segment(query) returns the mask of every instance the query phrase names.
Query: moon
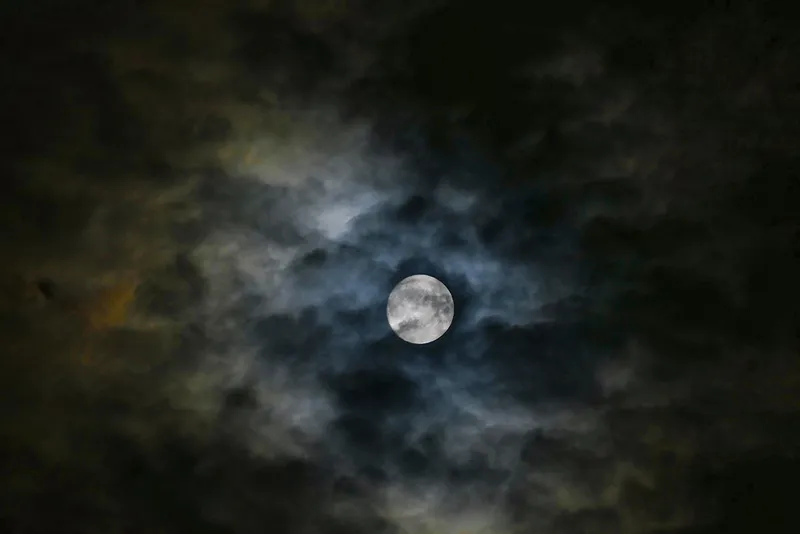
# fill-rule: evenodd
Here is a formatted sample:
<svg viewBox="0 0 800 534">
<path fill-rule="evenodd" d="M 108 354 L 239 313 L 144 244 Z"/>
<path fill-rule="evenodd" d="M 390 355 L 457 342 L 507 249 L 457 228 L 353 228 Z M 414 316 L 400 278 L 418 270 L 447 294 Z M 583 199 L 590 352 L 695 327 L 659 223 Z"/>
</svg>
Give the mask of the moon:
<svg viewBox="0 0 800 534">
<path fill-rule="evenodd" d="M 414 344 L 427 344 L 440 338 L 451 326 L 454 316 L 454 303 L 452 295 L 446 286 L 439 280 L 429 275 L 417 274 L 406 278 L 399 282 L 389 295 L 387 307 L 387 316 L 390 327 L 404 341 Z"/>
</svg>

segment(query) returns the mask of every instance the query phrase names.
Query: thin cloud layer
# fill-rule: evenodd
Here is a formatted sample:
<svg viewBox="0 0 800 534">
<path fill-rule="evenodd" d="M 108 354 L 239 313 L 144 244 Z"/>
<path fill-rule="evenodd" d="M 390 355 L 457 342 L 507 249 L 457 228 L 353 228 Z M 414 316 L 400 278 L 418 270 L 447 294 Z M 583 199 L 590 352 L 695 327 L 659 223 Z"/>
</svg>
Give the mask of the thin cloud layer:
<svg viewBox="0 0 800 534">
<path fill-rule="evenodd" d="M 86 21 L 54 30 L 64 42 L 28 53 L 23 46 L 3 64 L 21 108 L 7 123 L 21 125 L 8 171 L 15 177 L 3 202 L 3 332 L 9 348 L 0 379 L 5 410 L 0 418 L 0 460 L 7 486 L 0 494 L 0 524 L 23 532 L 82 531 L 253 531 L 450 533 L 697 532 L 716 524 L 732 530 L 724 479 L 736 490 L 752 478 L 724 478 L 741 464 L 780 473 L 767 459 L 792 453 L 800 438 L 788 431 L 797 414 L 796 344 L 789 334 L 796 285 L 786 273 L 793 193 L 780 178 L 798 168 L 784 154 L 791 132 L 767 111 L 793 76 L 784 52 L 767 43 L 778 27 L 740 13 L 725 15 L 729 28 L 710 15 L 680 34 L 642 13 L 546 12 L 535 21 L 505 8 L 389 7 L 379 13 L 365 3 L 213 2 L 201 9 L 175 1 L 82 8 Z M 439 277 L 453 292 L 457 317 L 449 332 L 428 347 L 411 346 L 395 338 L 385 319 L 386 299 L 395 282 L 418 271 Z M 763 60 L 719 61 L 741 33 L 763 51 Z M 431 43 L 452 27 L 474 38 L 440 54 Z M 495 26 L 504 24 L 501 54 L 474 48 Z M 18 28 L 36 29 L 34 14 L 21 11 Z M 25 88 L 34 85 L 48 98 L 40 99 Z M 522 32 L 512 21 L 531 20 Z"/>
</svg>

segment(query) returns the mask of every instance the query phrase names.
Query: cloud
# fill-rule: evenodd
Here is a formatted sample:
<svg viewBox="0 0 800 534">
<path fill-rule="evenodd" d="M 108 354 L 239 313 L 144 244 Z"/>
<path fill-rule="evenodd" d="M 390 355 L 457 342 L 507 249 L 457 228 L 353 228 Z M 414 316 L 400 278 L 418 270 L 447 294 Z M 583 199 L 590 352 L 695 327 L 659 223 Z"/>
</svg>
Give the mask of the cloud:
<svg viewBox="0 0 800 534">
<path fill-rule="evenodd" d="M 310 4 L 207 2 L 203 8 L 169 2 L 132 8 L 121 32 L 87 34 L 95 55 L 70 68 L 85 74 L 41 85 L 63 100 L 64 123 L 45 122 L 56 140 L 34 155 L 20 155 L 16 203 L 6 201 L 4 330 L 11 348 L 0 381 L 9 410 L 2 415 L 3 459 L 9 458 L 12 523 L 46 533 L 53 528 L 28 510 L 49 510 L 50 471 L 65 473 L 53 491 L 57 499 L 75 498 L 90 510 L 73 522 L 89 530 L 108 509 L 131 529 L 262 531 L 265 524 L 313 532 L 339 527 L 410 532 L 669 532 L 715 519 L 714 496 L 693 490 L 695 478 L 724 471 L 723 463 L 790 451 L 794 437 L 784 439 L 797 394 L 793 345 L 786 340 L 787 310 L 768 301 L 796 287 L 770 274 L 786 245 L 752 219 L 787 214 L 763 191 L 764 214 L 729 205 L 719 185 L 749 191 L 747 173 L 759 163 L 731 148 L 738 141 L 728 124 L 696 104 L 680 110 L 625 67 L 627 23 L 612 18 L 578 41 L 557 39 L 512 70 L 524 97 L 501 84 L 504 74 L 476 81 L 481 56 L 429 72 L 431 85 L 455 92 L 445 111 L 474 132 L 486 118 L 508 119 L 510 139 L 474 144 L 459 136 L 449 152 L 429 145 L 414 120 L 401 121 L 377 101 L 353 103 L 348 91 L 373 76 L 401 79 L 417 60 L 405 47 L 371 46 L 393 34 L 388 15 Z M 384 316 L 387 294 L 399 277 L 425 271 L 446 282 L 456 299 L 456 322 L 446 336 L 430 347 L 408 347 L 393 336 Z M 732 101 L 721 99 L 740 136 L 751 126 Z M 36 281 L 52 279 L 54 297 L 42 297 Z M 91 366 L 80 359 L 87 345 L 98 358 Z M 709 49 L 725 49 L 713 31 Z M 525 178 L 509 186 L 509 168 Z M 667 64 L 658 75 L 681 77 Z M 461 88 L 445 85 L 454 71 Z M 743 106 L 759 106 L 758 91 Z M 504 112 L 498 94 L 515 105 Z"/>
</svg>

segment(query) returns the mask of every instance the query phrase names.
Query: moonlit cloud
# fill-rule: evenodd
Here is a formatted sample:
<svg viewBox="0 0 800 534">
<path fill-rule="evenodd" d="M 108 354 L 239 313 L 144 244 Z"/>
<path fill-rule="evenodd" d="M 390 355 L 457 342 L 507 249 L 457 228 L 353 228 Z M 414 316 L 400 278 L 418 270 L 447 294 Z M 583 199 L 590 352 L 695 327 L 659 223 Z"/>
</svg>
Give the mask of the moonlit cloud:
<svg viewBox="0 0 800 534">
<path fill-rule="evenodd" d="M 555 31 L 518 15 L 486 10 L 457 53 L 464 62 L 444 61 L 397 38 L 413 28 L 419 42 L 441 40 L 440 28 L 463 20 L 459 14 L 427 14 L 437 6 L 387 7 L 379 13 L 363 2 L 214 2 L 198 8 L 177 2 L 131 4 L 118 33 L 79 27 L 88 40 L 70 39 L 63 54 L 78 58 L 68 69 L 42 73 L 50 99 L 19 93 L 26 113 L 56 101 L 66 111 L 26 122 L 55 133 L 38 151 L 19 151 L 19 185 L 5 211 L 2 318 L 10 349 L 0 379 L 9 407 L 0 417 L 0 460 L 10 459 L 8 490 L 0 495 L 22 532 L 52 532 L 39 510 L 54 510 L 54 521 L 90 532 L 129 528 L 134 531 L 363 532 L 442 534 L 685 532 L 723 517 L 715 489 L 696 491 L 695 479 L 714 479 L 728 464 L 790 452 L 798 440 L 787 431 L 797 410 L 796 350 L 789 337 L 793 273 L 782 277 L 791 210 L 757 185 L 776 180 L 776 169 L 756 176 L 760 161 L 742 145 L 767 144 L 783 126 L 746 119 L 743 111 L 774 105 L 753 81 L 746 99 L 716 98 L 714 108 L 688 89 L 680 103 L 658 90 L 670 84 L 736 82 L 739 72 L 721 58 L 732 35 L 700 26 L 679 38 L 680 47 L 703 42 L 707 53 L 684 63 L 666 33 L 638 21 L 594 14 Z M 449 332 L 427 347 L 407 345 L 391 333 L 384 310 L 394 283 L 419 271 L 438 277 L 454 293 L 456 318 Z M 536 54 L 504 64 L 468 47 L 504 19 L 527 21 L 523 37 L 504 31 L 508 54 L 534 38 Z M 765 86 L 789 66 L 767 51 L 756 75 Z M 401 96 L 412 73 L 430 86 L 417 100 Z M 661 51 L 645 75 L 627 51 Z M 424 133 L 437 119 L 452 136 L 438 146 Z M 761 212 L 737 199 L 755 190 Z M 647 46 L 622 39 L 629 34 L 652 37 Z"/>
</svg>

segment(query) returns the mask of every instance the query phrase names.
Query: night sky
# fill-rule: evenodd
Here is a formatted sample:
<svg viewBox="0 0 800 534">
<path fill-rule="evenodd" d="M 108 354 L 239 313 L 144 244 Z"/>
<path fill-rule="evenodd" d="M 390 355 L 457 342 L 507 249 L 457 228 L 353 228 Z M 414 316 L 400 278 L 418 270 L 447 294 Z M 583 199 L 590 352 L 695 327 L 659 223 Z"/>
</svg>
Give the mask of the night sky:
<svg viewBox="0 0 800 534">
<path fill-rule="evenodd" d="M 775 534 L 800 532 L 797 502 L 800 463 L 800 14 L 774 2 L 552 2 L 445 0 L 33 0 L 0 6 L 0 456 L 0 534 Z M 419 272 L 445 282 L 455 301 L 455 321 L 445 336 L 427 345 L 406 344 L 391 332 L 386 317 L 387 297 L 397 282 Z"/>
</svg>

